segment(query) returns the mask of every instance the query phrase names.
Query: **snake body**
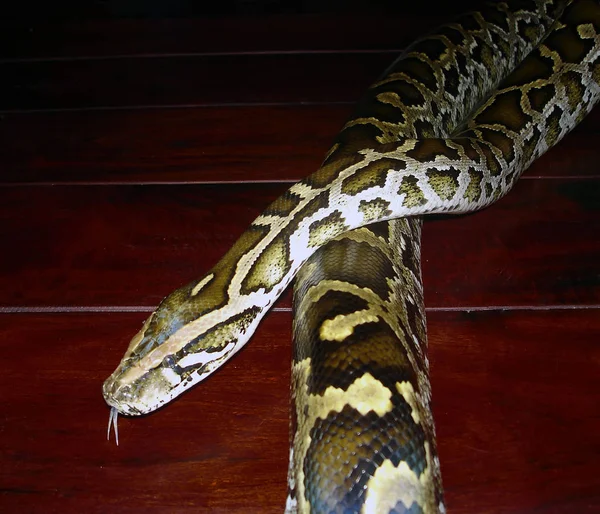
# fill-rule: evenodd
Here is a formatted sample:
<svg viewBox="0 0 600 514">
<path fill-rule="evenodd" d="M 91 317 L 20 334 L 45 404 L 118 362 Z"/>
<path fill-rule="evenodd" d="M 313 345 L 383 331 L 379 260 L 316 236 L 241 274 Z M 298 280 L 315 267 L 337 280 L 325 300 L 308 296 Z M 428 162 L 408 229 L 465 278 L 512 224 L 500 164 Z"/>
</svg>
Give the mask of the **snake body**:
<svg viewBox="0 0 600 514">
<path fill-rule="evenodd" d="M 444 510 L 440 471 L 430 404 L 423 294 L 420 272 L 420 245 L 421 219 L 403 218 L 356 229 L 338 237 L 313 255 L 298 273 L 294 290 L 294 355 L 292 372 L 293 418 L 294 435 L 288 480 L 289 487 L 286 512 L 398 512 L 414 504 L 414 511 L 439 512 Z"/>
<path fill-rule="evenodd" d="M 103 386 L 104 397 L 115 413 L 144 414 L 165 404 L 220 367 L 247 342 L 262 317 L 310 257 L 317 252 L 303 271 L 296 295 L 296 348 L 293 375 L 296 435 L 290 466 L 289 512 L 435 512 L 444 510 L 430 413 L 419 258 L 419 221 L 411 218 L 356 231 L 352 230 L 375 222 L 440 213 L 470 212 L 485 207 L 507 193 L 525 168 L 556 143 L 585 116 L 600 99 L 600 6 L 597 0 L 501 2 L 464 17 L 412 45 L 367 92 L 318 171 L 290 188 L 257 218 L 209 273 L 166 297 L 133 338 L 119 366 Z M 354 254 L 367 247 L 367 261 L 386 277 L 366 288 L 363 281 L 339 276 L 332 281 L 319 272 L 342 244 Z M 359 467 L 347 457 L 364 451 L 364 438 L 356 438 L 359 446 L 347 446 L 357 426 L 385 426 L 373 439 Z M 352 335 L 371 330 L 381 321 L 379 336 L 362 351 L 371 353 L 374 359 L 359 358 L 361 344 L 352 344 Z M 404 440 L 384 419 L 394 408 L 411 436 Z M 332 413 L 338 414 L 335 432 L 344 449 L 338 453 L 324 423 Z M 338 295 L 330 314 L 312 307 Z M 323 471 L 338 466 L 332 486 Z M 321 287 L 313 278 L 317 277 L 339 283 Z M 318 252 L 320 247 L 348 231 L 352 232 Z M 323 342 L 341 349 L 338 353 L 323 350 Z M 404 353 L 389 355 L 388 348 L 395 345 Z M 352 357 L 360 365 L 353 367 L 341 355 Z M 313 345 L 315 326 L 322 345 Z M 400 310 L 390 313 L 391 299 Z M 387 335 L 400 342 L 386 345 Z M 336 358 L 318 361 L 318 354 Z M 341 422 L 351 412 L 352 421 Z"/>
</svg>

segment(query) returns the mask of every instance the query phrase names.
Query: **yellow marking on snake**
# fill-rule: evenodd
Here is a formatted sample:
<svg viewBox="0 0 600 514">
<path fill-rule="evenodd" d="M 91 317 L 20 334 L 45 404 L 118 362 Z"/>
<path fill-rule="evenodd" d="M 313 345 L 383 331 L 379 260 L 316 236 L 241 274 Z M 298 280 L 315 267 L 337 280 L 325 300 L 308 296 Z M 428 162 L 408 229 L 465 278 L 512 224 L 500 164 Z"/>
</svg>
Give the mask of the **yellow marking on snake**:
<svg viewBox="0 0 600 514">
<path fill-rule="evenodd" d="M 423 404 L 422 400 L 418 398 L 413 386 L 410 382 L 405 381 L 400 383 L 396 383 L 396 387 L 398 391 L 407 402 L 411 408 L 411 415 L 415 423 L 419 424 L 421 420 L 421 417 L 419 413 L 419 405 Z"/>
<path fill-rule="evenodd" d="M 214 277 L 214 273 L 210 273 L 195 286 L 191 292 L 191 296 L 196 296 Z"/>
<path fill-rule="evenodd" d="M 320 328 L 320 336 L 321 340 L 342 342 L 353 333 L 356 326 L 367 323 L 375 322 L 380 318 L 364 310 L 345 315 L 341 314 L 332 319 L 324 321 Z"/>
<path fill-rule="evenodd" d="M 361 514 L 388 514 L 400 501 L 408 510 L 414 502 L 423 509 L 424 514 L 430 514 L 434 512 L 443 512 L 443 504 L 434 511 L 427 506 L 435 504 L 435 494 L 431 471 L 433 464 L 429 442 L 424 442 L 427 464 L 424 470 L 419 476 L 409 467 L 405 461 L 401 461 L 396 468 L 388 459 L 378 468 L 368 482 L 365 502 Z M 398 484 L 403 484 L 399 488 Z"/>
<path fill-rule="evenodd" d="M 391 398 L 392 394 L 389 389 L 371 375 L 367 373 L 354 381 L 346 391 L 336 387 L 328 387 L 323 395 L 308 395 L 307 400 L 310 416 L 314 419 L 320 418 L 323 419 L 332 411 L 339 412 L 346 406 L 352 407 L 363 415 L 366 415 L 369 411 L 374 411 L 378 416 L 382 416 L 392 409 Z M 305 362 L 309 366 L 308 358 Z"/>
<path fill-rule="evenodd" d="M 294 456 L 296 467 L 296 486 L 298 490 L 298 512 L 310 512 L 310 506 L 305 502 L 304 487 L 305 478 L 302 463 L 309 447 L 311 442 L 310 429 L 318 418 L 324 419 L 332 412 L 340 412 L 348 405 L 364 415 L 373 410 L 377 415 L 382 416 L 391 411 L 393 407 L 391 400 L 392 392 L 380 382 L 368 373 L 358 378 L 350 385 L 346 391 L 332 386 L 326 389 L 323 395 L 313 395 L 308 393 L 308 383 L 307 379 L 311 372 L 311 359 L 306 359 L 293 365 L 292 373 L 293 389 L 296 395 L 295 400 L 296 409 L 303 412 L 303 416 L 297 419 L 303 425 L 298 427 L 294 444 Z"/>
</svg>

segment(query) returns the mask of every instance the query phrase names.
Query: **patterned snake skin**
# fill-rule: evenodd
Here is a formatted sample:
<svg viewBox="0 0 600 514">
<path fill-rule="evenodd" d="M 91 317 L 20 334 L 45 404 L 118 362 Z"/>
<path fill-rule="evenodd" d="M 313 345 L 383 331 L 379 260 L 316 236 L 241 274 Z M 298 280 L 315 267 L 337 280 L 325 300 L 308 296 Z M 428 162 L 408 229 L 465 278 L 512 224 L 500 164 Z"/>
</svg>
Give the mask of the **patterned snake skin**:
<svg viewBox="0 0 600 514">
<path fill-rule="evenodd" d="M 136 415 L 155 410 L 213 372 L 243 347 L 268 309 L 302 267 L 295 295 L 295 348 L 292 380 L 294 404 L 292 423 L 295 434 L 290 462 L 288 512 L 392 513 L 444 512 L 431 411 L 420 266 L 420 220 L 413 217 L 431 213 L 469 212 L 484 207 L 507 193 L 525 168 L 556 143 L 585 116 L 600 99 L 600 5 L 597 0 L 524 0 L 500 2 L 465 16 L 412 45 L 367 92 L 318 171 L 293 186 L 263 212 L 210 273 L 167 296 L 134 337 L 119 366 L 102 387 L 116 429 L 117 413 Z M 406 218 L 355 230 L 370 223 Z M 351 230 L 319 251 L 320 247 Z"/>
<path fill-rule="evenodd" d="M 297 275 L 294 293 L 294 361 L 292 376 L 294 442 L 290 459 L 289 490 L 286 512 L 403 512 L 414 503 L 412 512 L 443 512 L 441 479 L 431 410 L 426 349 L 424 306 L 419 262 L 421 223 L 419 218 L 403 218 L 356 229 L 338 237 L 313 255 Z"/>
</svg>

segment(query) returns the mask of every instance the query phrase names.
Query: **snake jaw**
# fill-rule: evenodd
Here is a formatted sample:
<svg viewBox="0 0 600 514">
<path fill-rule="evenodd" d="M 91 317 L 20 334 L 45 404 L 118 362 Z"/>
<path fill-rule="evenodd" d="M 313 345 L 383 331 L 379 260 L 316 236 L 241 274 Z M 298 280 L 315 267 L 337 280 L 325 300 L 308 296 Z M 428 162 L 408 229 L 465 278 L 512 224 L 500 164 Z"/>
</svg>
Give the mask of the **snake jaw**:
<svg viewBox="0 0 600 514">
<path fill-rule="evenodd" d="M 111 408 L 111 412 L 114 411 L 123 414 L 133 416 L 142 414 L 143 412 L 131 405 L 131 396 L 126 387 L 122 387 L 118 382 L 113 381 L 109 378 L 103 385 L 103 394 L 105 401 Z"/>
<path fill-rule="evenodd" d="M 125 355 L 117 368 L 103 385 L 103 395 L 107 404 L 123 414 L 135 416 L 149 413 L 161 407 L 207 377 L 237 352 L 248 338 L 244 337 L 250 325 L 258 323 L 262 310 L 258 307 L 235 313 L 209 330 L 202 325 L 211 314 L 199 316 L 194 323 L 200 321 L 201 326 L 191 330 L 189 326 L 181 328 L 176 324 L 171 326 L 174 332 L 167 335 L 155 332 L 151 320 L 159 320 L 166 315 L 163 311 L 169 305 L 163 302 L 134 337 Z M 236 304 L 231 310 L 235 311 Z"/>
<path fill-rule="evenodd" d="M 182 383 L 181 378 L 171 369 L 167 367 L 158 367 L 148 371 L 134 380 L 129 380 L 127 370 L 123 371 L 119 368 L 103 383 L 103 396 L 108 405 L 120 413 L 131 416 L 140 416 L 156 410 L 179 394 Z"/>
</svg>

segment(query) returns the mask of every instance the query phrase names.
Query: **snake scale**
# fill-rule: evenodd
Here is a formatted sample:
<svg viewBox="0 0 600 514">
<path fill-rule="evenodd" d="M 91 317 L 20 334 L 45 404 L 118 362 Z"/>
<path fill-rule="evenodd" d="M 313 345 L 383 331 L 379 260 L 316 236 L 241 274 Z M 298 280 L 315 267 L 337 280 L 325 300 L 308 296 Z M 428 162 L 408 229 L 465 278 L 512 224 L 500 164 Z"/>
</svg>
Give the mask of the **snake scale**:
<svg viewBox="0 0 600 514">
<path fill-rule="evenodd" d="M 290 457 L 289 493 L 285 512 L 342 513 L 445 512 L 430 404 L 423 296 L 420 275 L 420 217 L 426 214 L 471 212 L 491 204 L 509 191 L 525 168 L 562 138 L 593 108 L 600 98 L 600 5 L 598 0 L 509 0 L 490 4 L 451 23 L 411 45 L 364 95 L 318 171 L 291 187 L 252 223 L 225 256 L 204 276 L 167 296 L 132 340 L 119 366 L 102 386 L 116 432 L 117 414 L 138 415 L 156 410 L 203 379 L 227 361 L 247 342 L 265 313 L 298 272 L 295 294 L 295 341 L 292 383 L 294 439 Z"/>
</svg>

